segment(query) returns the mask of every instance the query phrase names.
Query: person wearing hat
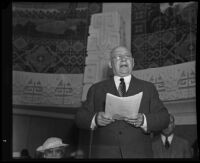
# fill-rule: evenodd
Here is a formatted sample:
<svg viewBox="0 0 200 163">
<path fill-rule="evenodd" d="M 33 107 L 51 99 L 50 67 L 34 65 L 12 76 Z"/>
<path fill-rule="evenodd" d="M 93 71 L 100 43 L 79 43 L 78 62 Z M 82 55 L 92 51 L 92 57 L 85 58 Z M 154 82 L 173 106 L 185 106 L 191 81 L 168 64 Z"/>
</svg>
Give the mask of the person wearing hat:
<svg viewBox="0 0 200 163">
<path fill-rule="evenodd" d="M 64 144 L 62 141 L 62 139 L 55 137 L 51 137 L 49 138 L 44 142 L 42 146 L 39 146 L 36 150 L 36 152 L 41 152 L 43 154 L 43 158 L 63 158 L 65 153 L 65 147 L 69 145 L 68 144 Z"/>
</svg>

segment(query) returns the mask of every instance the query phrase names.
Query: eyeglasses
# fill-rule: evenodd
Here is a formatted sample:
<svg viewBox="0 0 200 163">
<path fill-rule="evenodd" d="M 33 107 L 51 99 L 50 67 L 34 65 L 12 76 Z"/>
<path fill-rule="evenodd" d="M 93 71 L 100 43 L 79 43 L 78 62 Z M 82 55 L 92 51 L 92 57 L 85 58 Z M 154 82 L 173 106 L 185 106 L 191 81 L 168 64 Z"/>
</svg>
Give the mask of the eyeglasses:
<svg viewBox="0 0 200 163">
<path fill-rule="evenodd" d="M 128 60 L 132 58 L 131 56 L 115 56 L 117 57 L 112 57 L 112 59 L 121 60 L 126 59 L 124 60 Z"/>
</svg>

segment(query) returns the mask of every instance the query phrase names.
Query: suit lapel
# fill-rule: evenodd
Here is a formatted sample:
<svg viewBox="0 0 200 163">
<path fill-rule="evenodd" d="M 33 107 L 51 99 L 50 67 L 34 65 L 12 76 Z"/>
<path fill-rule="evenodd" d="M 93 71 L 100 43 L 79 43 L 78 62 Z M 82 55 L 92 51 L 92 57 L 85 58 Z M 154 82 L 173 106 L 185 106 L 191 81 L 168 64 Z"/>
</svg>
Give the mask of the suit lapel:
<svg viewBox="0 0 200 163">
<path fill-rule="evenodd" d="M 132 74 L 131 79 L 128 90 L 127 91 L 125 94 L 125 96 L 131 96 L 143 91 L 141 85 L 139 84 L 137 79 L 136 79 Z M 115 85 L 114 79 L 112 76 L 112 78 L 108 80 L 108 81 L 104 87 L 104 89 L 106 93 L 110 93 L 117 96 L 120 96 L 118 91 Z"/>
<path fill-rule="evenodd" d="M 138 83 L 137 79 L 132 75 L 131 77 L 131 81 L 130 82 L 129 87 L 125 95 L 126 96 L 131 96 L 143 91 L 141 87 Z"/>
<path fill-rule="evenodd" d="M 132 75 L 131 78 L 130 84 L 128 90 L 129 91 L 127 91 L 125 96 L 132 96 L 141 92 L 143 92 L 143 89 L 141 85 L 137 79 Z M 138 111 L 140 114 L 142 112 L 141 103 Z M 143 97 L 142 97 L 141 102 L 142 104 L 142 101 Z"/>
<path fill-rule="evenodd" d="M 115 84 L 114 79 L 115 78 L 110 78 L 112 79 L 109 79 L 104 88 L 104 89 L 106 93 L 110 93 L 117 96 L 120 96 Z"/>
</svg>

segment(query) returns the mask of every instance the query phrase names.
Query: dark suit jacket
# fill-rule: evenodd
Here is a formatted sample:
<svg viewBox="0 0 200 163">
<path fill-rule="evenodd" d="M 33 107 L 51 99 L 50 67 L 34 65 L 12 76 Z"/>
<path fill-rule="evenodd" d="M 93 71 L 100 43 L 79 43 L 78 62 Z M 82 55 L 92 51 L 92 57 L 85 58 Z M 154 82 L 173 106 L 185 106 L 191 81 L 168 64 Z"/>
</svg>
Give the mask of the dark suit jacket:
<svg viewBox="0 0 200 163">
<path fill-rule="evenodd" d="M 120 120 L 103 127 L 98 127 L 93 131 L 92 142 L 92 147 L 91 158 L 138 158 L 153 157 L 153 152 L 151 146 L 151 139 L 148 133 L 146 133 L 140 128 L 136 128 L 125 122 Z M 155 87 L 152 83 L 138 79 L 132 76 L 130 83 L 129 88 L 125 95 L 125 96 L 129 96 L 134 95 L 140 92 L 143 92 L 143 96 L 140 105 L 139 112 L 145 114 L 147 122 L 147 126 L 148 132 L 161 130 L 167 127 L 169 122 L 169 115 L 167 110 L 164 106 L 160 99 L 157 91 Z M 105 80 L 95 84 L 88 89 L 87 99 L 82 108 L 77 112 L 76 117 L 76 122 L 78 126 L 83 129 L 90 129 L 91 122 L 93 117 L 97 112 L 101 111 L 105 111 L 105 105 L 106 93 L 110 93 L 119 96 L 119 94 L 117 90 L 114 82 L 114 78 L 110 78 L 112 79 Z"/>
<path fill-rule="evenodd" d="M 170 145 L 169 149 L 165 149 L 164 145 L 161 139 L 161 136 L 160 136 L 154 140 L 152 144 L 152 148 L 154 153 L 154 158 L 192 158 L 192 148 L 190 146 L 188 141 L 182 138 L 175 135 L 174 136 Z"/>
</svg>

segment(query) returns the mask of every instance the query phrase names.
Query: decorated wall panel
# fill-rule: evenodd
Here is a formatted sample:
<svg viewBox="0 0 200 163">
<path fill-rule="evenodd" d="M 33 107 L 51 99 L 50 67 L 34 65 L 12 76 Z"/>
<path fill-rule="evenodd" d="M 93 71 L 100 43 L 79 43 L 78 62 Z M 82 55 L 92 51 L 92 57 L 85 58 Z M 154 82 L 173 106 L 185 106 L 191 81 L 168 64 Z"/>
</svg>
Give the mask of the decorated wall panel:
<svg viewBox="0 0 200 163">
<path fill-rule="evenodd" d="M 192 61 L 194 61 L 196 57 L 196 45 L 197 23 L 197 18 L 198 2 L 187 2 L 185 3 L 175 3 L 170 6 L 167 2 L 163 5 L 168 5 L 164 12 L 162 8 L 163 4 L 161 3 L 132 3 L 132 15 L 131 44 L 131 48 L 133 55 L 135 59 L 135 70 L 143 69 L 177 64 Z"/>
<path fill-rule="evenodd" d="M 82 84 L 83 78 L 83 74 L 56 74 L 38 73 L 34 73 L 17 71 L 13 71 L 13 104 L 24 105 L 46 106 L 57 107 L 79 107 L 81 106 Z"/>
<path fill-rule="evenodd" d="M 133 71 L 134 76 L 135 76 L 141 79 L 154 83 L 158 91 L 161 100 L 164 101 L 172 101 L 179 100 L 192 99 L 196 98 L 196 78 L 195 80 L 196 75 L 195 64 L 197 64 L 193 61 L 189 62 L 174 65 L 166 66 L 158 68 L 151 68 L 143 70 L 139 70 Z"/>
<path fill-rule="evenodd" d="M 87 45 L 88 33 L 91 15 L 102 11 L 102 3 L 55 3 L 47 2 L 49 3 L 41 2 L 17 2 L 12 5 L 13 24 L 12 22 L 13 30 L 12 44 L 13 46 L 13 104 L 22 105 L 47 106 L 60 107 L 81 107 L 81 98 L 83 86 L 83 75 L 84 71 Z"/>
<path fill-rule="evenodd" d="M 13 3 L 13 70 L 29 72 L 65 74 L 82 74 L 84 71 L 85 60 L 86 54 L 88 31 L 90 20 L 92 14 L 101 12 L 102 8 L 102 3 L 33 3 L 28 3 Z"/>
</svg>

